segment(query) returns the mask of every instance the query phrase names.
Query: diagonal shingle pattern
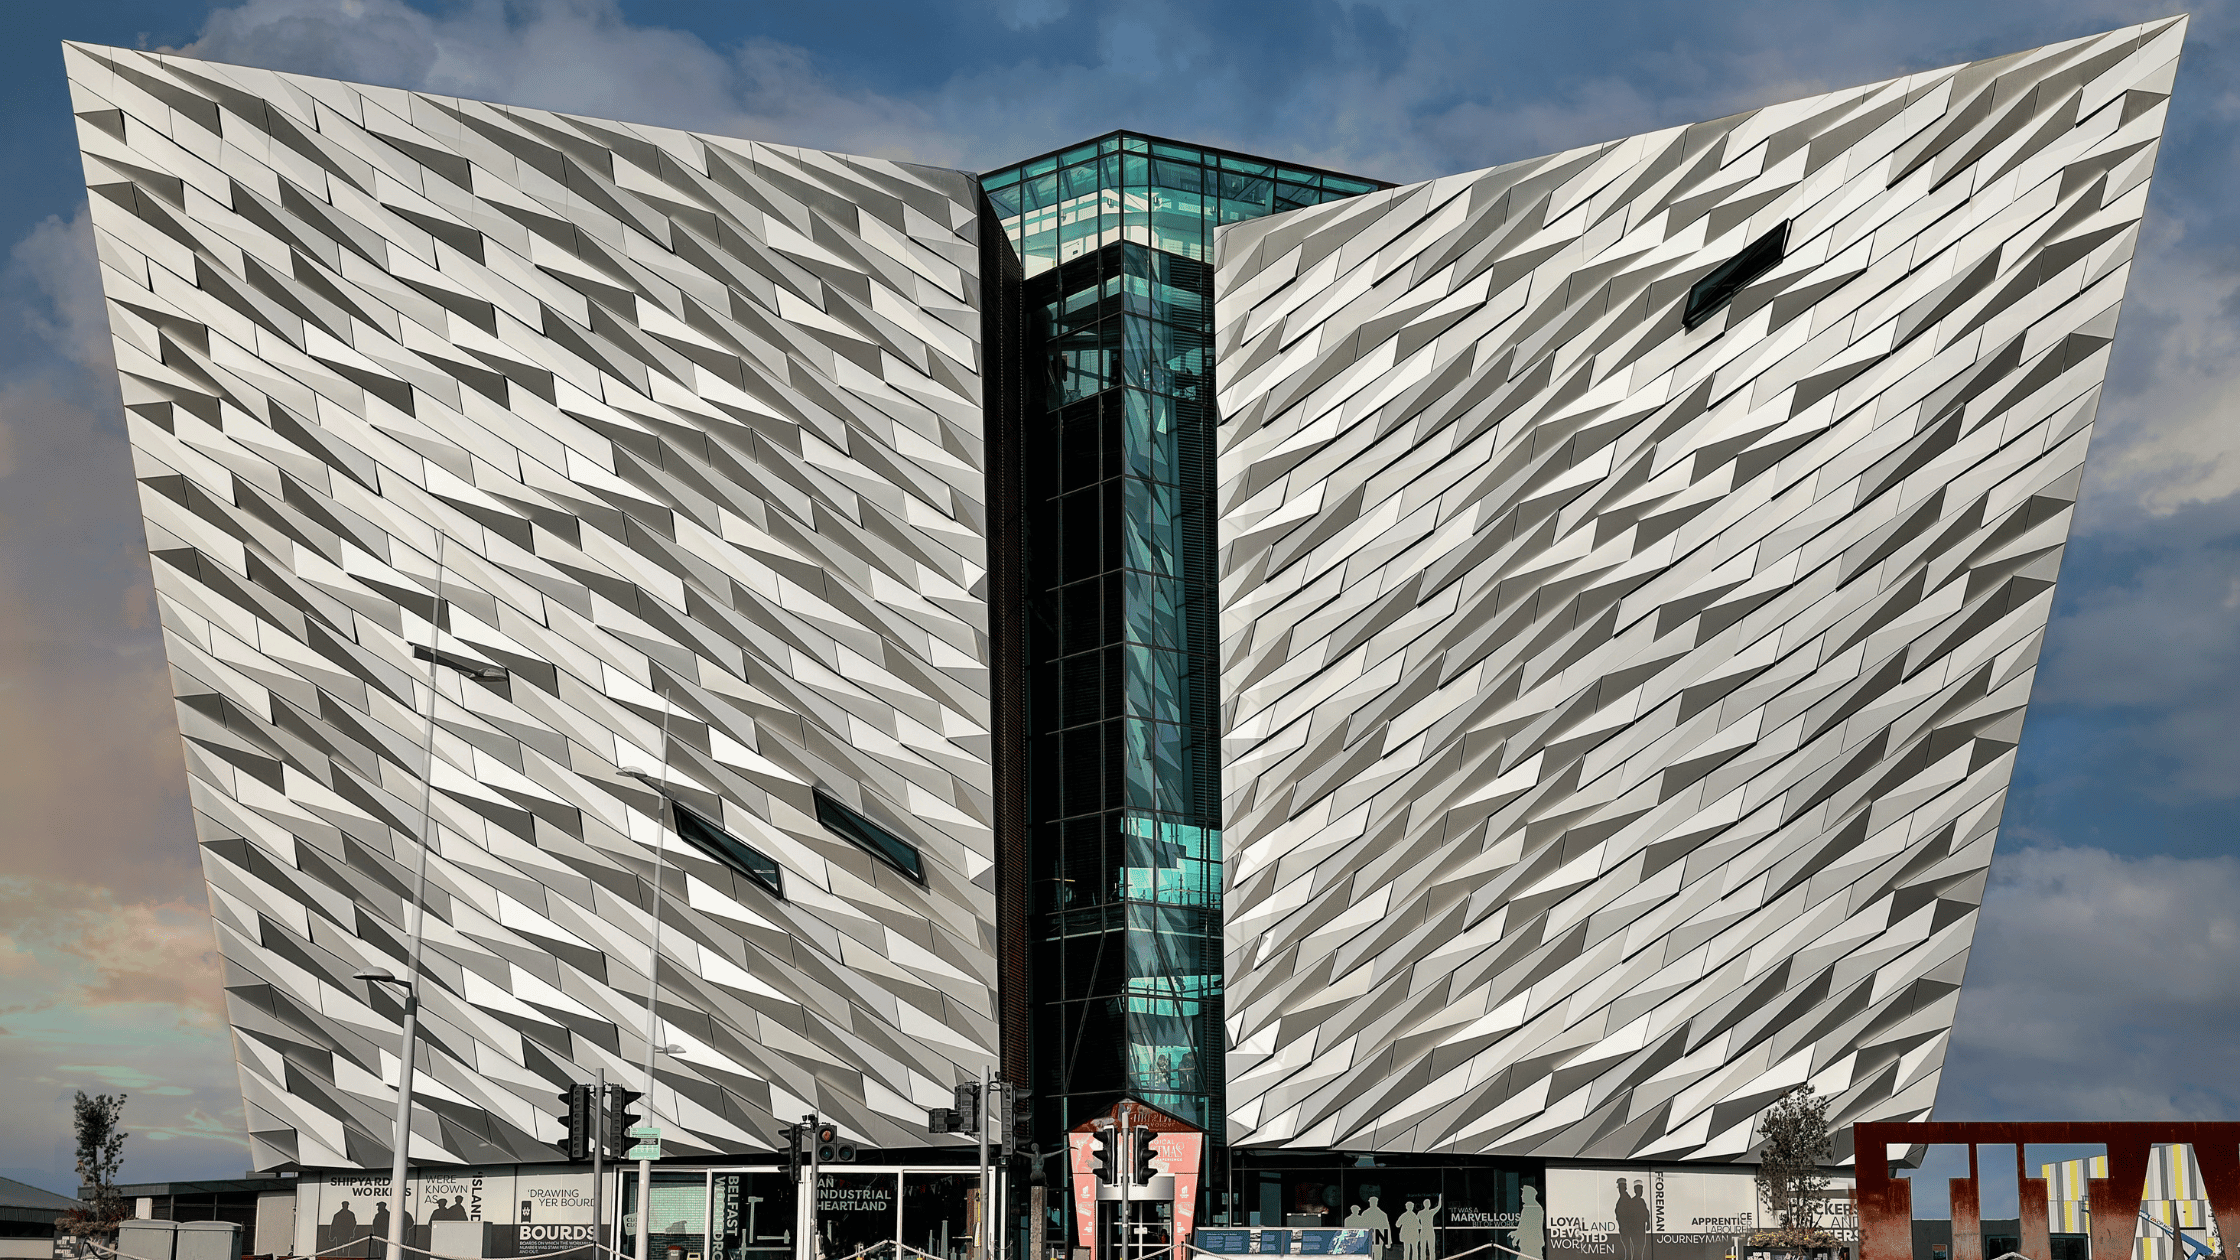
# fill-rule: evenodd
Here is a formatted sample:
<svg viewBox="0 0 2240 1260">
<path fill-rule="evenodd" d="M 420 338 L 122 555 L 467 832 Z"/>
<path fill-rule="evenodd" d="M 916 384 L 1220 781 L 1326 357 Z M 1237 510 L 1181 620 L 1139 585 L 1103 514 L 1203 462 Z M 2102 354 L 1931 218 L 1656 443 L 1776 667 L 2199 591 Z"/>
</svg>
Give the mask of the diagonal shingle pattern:
<svg viewBox="0 0 2240 1260">
<path fill-rule="evenodd" d="M 1831 1121 L 1922 1119 L 1932 1105 L 2184 33 L 2182 17 L 1227 227 L 1217 235 L 1230 1124 L 1238 1145 L 1612 1158 L 1744 1158 L 1763 1107 L 1806 1081 L 1832 1098 Z M 1683 319 L 1691 286 L 1786 223 L 1786 258 L 1693 328 Z"/>
<path fill-rule="evenodd" d="M 484 1163 L 554 1159 L 556 1091 L 598 1069 L 631 1084 L 642 1075 L 660 783 L 781 868 L 783 897 L 669 836 L 659 979 L 663 1039 L 678 1045 L 649 1101 L 673 1153 L 768 1151 L 777 1122 L 814 1110 L 872 1146 L 924 1145 L 923 1112 L 995 1058 L 993 850 L 978 189 L 965 173 L 73 43 L 65 54 L 257 1165 L 388 1166 L 400 1008 L 350 976 L 403 967 L 405 907 L 430 778 L 434 828 L 414 1159 Z M 819 789 L 920 848 L 923 886 L 818 824 Z M 506 671 L 484 682 L 414 658 L 431 641 L 447 660 Z"/>
</svg>

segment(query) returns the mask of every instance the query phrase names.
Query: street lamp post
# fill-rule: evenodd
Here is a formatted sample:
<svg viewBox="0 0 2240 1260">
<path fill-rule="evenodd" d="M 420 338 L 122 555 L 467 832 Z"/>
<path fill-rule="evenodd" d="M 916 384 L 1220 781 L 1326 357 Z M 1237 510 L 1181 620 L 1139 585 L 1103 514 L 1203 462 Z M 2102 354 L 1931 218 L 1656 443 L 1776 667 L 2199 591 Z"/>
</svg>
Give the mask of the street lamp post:
<svg viewBox="0 0 2240 1260">
<path fill-rule="evenodd" d="M 1100 1117 L 1093 1121 L 1094 1128 L 1105 1144 L 1106 1158 L 1115 1183 L 1122 1191 L 1122 1206 L 1119 1211 L 1116 1248 L 1119 1260 L 1125 1260 L 1125 1184 L 1119 1180 L 1122 1174 L 1121 1142 L 1123 1130 L 1115 1119 Z M 1102 1249 L 1101 1226 L 1094 1234 L 1100 1238 L 1098 1245 Z M 1092 1206 L 1101 1218 L 1101 1207 L 1092 1202 Z"/>
<path fill-rule="evenodd" d="M 403 1003 L 397 1105 L 394 1126 L 389 1228 L 384 1251 L 385 1260 L 401 1260 L 405 1225 L 410 1125 L 416 1063 L 418 1008 L 418 977 L 423 944 L 424 911 L 429 852 L 433 842 L 432 802 L 434 770 L 433 749 L 438 699 L 439 642 L 446 533 L 438 529 L 435 552 L 435 588 L 429 618 L 429 697 L 423 741 L 423 783 L 422 819 L 413 890 L 408 913 L 408 952 L 404 977 L 399 981 Z"/>
<path fill-rule="evenodd" d="M 652 898 L 653 917 L 646 1017 L 645 1102 L 649 1120 L 655 1113 L 656 1056 L 665 1051 L 675 1053 L 678 1048 L 661 1046 L 658 1041 L 658 975 L 662 930 L 662 913 L 665 897 L 662 872 L 665 861 L 665 841 L 670 822 L 668 777 L 669 761 L 669 732 L 672 704 L 667 687 L 663 691 L 664 708 L 661 735 L 661 815 L 658 819 L 656 849 L 652 874 L 653 889 Z M 638 1260 L 649 1260 L 650 1179 L 651 1159 L 642 1157 L 638 1163 L 638 1208 L 635 1233 L 635 1255 Z"/>
<path fill-rule="evenodd" d="M 389 1190 L 390 1215 L 384 1260 L 401 1260 L 405 1225 L 411 1109 L 414 1090 L 419 1002 L 418 980 L 424 941 L 425 894 L 435 826 L 432 813 L 435 734 L 439 670 L 447 666 L 484 682 L 505 680 L 508 671 L 451 656 L 439 650 L 446 533 L 438 529 L 435 552 L 435 580 L 428 646 L 415 649 L 414 657 L 429 661 L 429 702 L 424 726 L 422 820 L 412 893 L 407 914 L 407 961 L 402 978 L 388 973 L 359 973 L 354 979 L 396 986 L 402 993 L 402 1018 L 397 1106 L 394 1123 L 392 1173 Z"/>
<path fill-rule="evenodd" d="M 604 1204 L 603 1185 L 608 1112 L 606 1070 L 602 1067 L 597 1070 L 592 1098 L 591 1149 L 593 1169 L 591 1200 L 591 1251 L 586 1260 L 597 1260 L 597 1250 L 603 1235 L 601 1227 Z"/>
<path fill-rule="evenodd" d="M 1116 1159 L 1119 1178 L 1122 1225 L 1121 1246 L 1121 1260 L 1133 1260 L 1133 1230 L 1131 1189 L 1134 1172 L 1133 1160 L 1134 1130 L 1132 1125 L 1133 1113 L 1124 1099 L 1120 1105 L 1120 1153 Z"/>
<path fill-rule="evenodd" d="M 977 1260 L 992 1260 L 992 1242 L 994 1235 L 991 1226 L 993 1207 L 988 1140 L 995 1114 L 988 1070 L 984 1066 L 980 1072 L 976 1133 L 979 1185 L 978 1235 L 973 1244 Z"/>
</svg>

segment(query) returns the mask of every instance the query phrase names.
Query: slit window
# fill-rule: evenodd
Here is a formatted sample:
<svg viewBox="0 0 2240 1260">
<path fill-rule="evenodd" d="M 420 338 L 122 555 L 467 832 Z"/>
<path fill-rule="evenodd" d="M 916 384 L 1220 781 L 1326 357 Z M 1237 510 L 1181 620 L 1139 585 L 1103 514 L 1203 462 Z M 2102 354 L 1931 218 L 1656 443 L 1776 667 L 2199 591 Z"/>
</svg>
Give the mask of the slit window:
<svg viewBox="0 0 2240 1260">
<path fill-rule="evenodd" d="M 509 673 L 502 668 L 437 649 L 417 645 L 412 649 L 415 659 L 433 662 L 440 666 L 460 672 L 477 681 L 488 682 L 505 681 Z"/>
<path fill-rule="evenodd" d="M 1697 282 L 1689 291 L 1684 313 L 1684 326 L 1691 331 L 1724 306 L 1747 285 L 1775 267 L 1785 258 L 1789 221 L 1785 220 Z"/>
<path fill-rule="evenodd" d="M 815 798 L 818 820 L 825 828 L 860 847 L 918 883 L 925 883 L 922 856 L 916 847 L 821 792 L 816 792 Z"/>
<path fill-rule="evenodd" d="M 720 826 L 679 803 L 674 805 L 674 816 L 679 836 L 696 850 L 738 873 L 775 896 L 783 898 L 781 869 L 776 862 L 731 834 Z"/>
</svg>

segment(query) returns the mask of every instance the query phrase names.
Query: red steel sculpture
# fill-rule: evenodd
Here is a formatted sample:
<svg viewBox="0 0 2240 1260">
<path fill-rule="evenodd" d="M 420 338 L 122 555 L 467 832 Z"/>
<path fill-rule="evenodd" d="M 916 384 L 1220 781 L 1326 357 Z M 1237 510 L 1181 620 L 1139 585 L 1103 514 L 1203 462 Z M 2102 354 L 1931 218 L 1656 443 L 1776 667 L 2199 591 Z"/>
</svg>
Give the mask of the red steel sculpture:
<svg viewBox="0 0 2240 1260">
<path fill-rule="evenodd" d="M 1987 1260 L 1982 1254 L 1976 1146 L 1983 1144 L 2015 1146 L 2021 1219 L 2021 1253 L 2033 1260 L 2049 1260 L 2049 1204 L 2047 1179 L 2026 1176 L 2025 1144 L 2104 1144 L 2110 1176 L 2087 1181 L 2092 1225 L 2090 1260 L 2130 1260 L 2151 1150 L 2160 1143 L 2190 1143 L 2220 1231 L 2223 1260 L 2236 1260 L 2232 1236 L 2240 1219 L 2240 1122 L 1892 1122 L 1856 1124 L 1854 1134 L 1861 1260 L 1912 1260 L 1911 1183 L 1890 1175 L 1887 1151 L 1919 1144 L 1967 1144 L 1970 1175 L 1950 1181 L 1953 1237 L 1951 1260 Z"/>
</svg>

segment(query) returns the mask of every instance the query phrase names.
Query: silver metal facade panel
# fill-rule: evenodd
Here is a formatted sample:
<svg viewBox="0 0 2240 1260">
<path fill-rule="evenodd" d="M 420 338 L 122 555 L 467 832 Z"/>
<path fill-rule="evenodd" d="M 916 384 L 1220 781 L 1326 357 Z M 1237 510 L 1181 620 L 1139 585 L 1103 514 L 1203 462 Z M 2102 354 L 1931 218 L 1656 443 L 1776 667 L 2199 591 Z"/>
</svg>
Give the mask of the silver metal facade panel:
<svg viewBox="0 0 2240 1260">
<path fill-rule="evenodd" d="M 660 978 L 667 1058 L 651 1105 L 673 1152 L 768 1150 L 774 1123 L 814 1109 L 871 1145 L 924 1145 L 923 1112 L 995 1058 L 989 669 L 976 183 L 956 172 L 75 44 L 66 56 L 205 864 L 258 1165 L 387 1166 L 400 1010 L 350 976 L 402 967 L 403 904 L 431 772 L 435 840 L 414 1159 L 484 1162 L 555 1159 L 557 1090 L 600 1066 L 621 1083 L 640 1082 L 659 798 L 632 770 L 659 778 L 667 696 L 673 790 L 783 868 L 782 900 L 670 837 Z M 813 787 L 901 834 L 923 851 L 924 887 L 818 825 Z M 422 758 L 431 617 L 442 653 L 510 671 L 501 684 L 438 668 L 433 762 Z"/>
<path fill-rule="evenodd" d="M 1791 1085 L 1815 1083 L 1840 1121 L 1920 1119 L 1932 1104 L 2184 31 L 2181 18 L 1223 228 L 1217 240 L 1230 1122 L 1238 1145 L 1719 1160 L 1747 1154 L 1760 1110 Z M 1786 220 L 1787 258 L 1693 331 L 1682 324 L 1690 286 Z"/>
</svg>

